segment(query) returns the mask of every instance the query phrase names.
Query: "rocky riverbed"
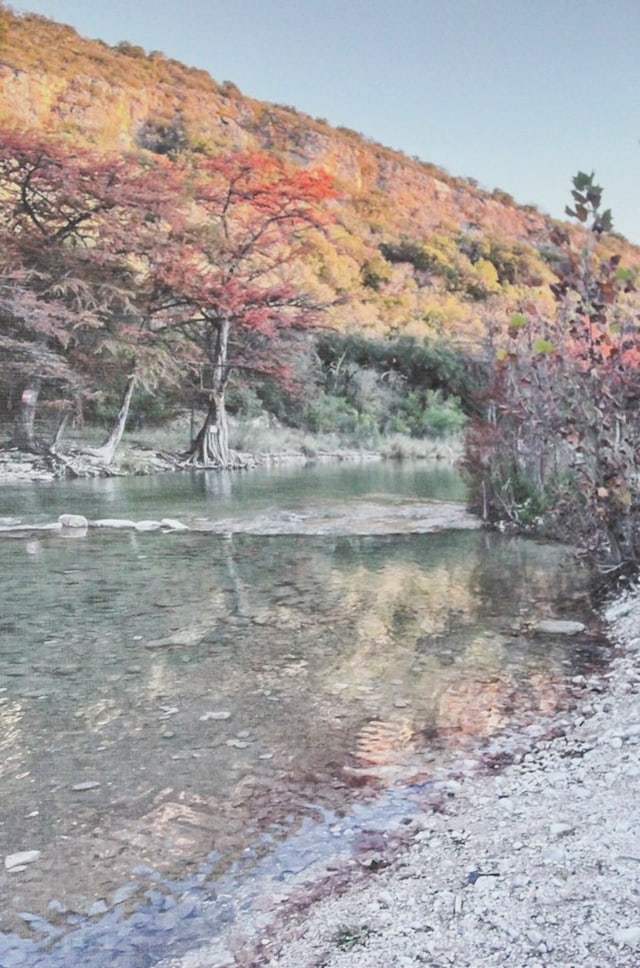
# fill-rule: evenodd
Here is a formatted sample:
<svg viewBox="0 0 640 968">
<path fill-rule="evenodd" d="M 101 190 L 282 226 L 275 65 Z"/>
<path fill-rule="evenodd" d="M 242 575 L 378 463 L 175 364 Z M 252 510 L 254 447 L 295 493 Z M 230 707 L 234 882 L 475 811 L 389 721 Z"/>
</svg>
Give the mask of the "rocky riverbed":
<svg viewBox="0 0 640 968">
<path fill-rule="evenodd" d="M 183 958 L 162 962 L 162 968 L 229 968 L 238 964 L 285 968 L 411 968 L 422 965 L 476 968 L 481 965 L 523 967 L 529 965 L 632 968 L 640 963 L 640 606 L 640 589 L 636 588 L 612 604 L 605 614 L 617 651 L 606 677 L 583 681 L 584 695 L 575 710 L 533 728 L 509 764 L 463 761 L 458 775 L 444 777 L 433 787 L 430 807 L 404 816 L 360 856 L 319 864 L 286 882 L 247 915 L 238 917 L 222 938 Z"/>
</svg>

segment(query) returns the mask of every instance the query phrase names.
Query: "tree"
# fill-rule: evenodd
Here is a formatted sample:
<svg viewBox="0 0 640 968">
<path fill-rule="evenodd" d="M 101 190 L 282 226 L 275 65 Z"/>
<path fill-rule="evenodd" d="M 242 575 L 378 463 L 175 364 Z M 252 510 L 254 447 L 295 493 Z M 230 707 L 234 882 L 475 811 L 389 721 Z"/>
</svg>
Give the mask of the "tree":
<svg viewBox="0 0 640 968">
<path fill-rule="evenodd" d="M 150 366 L 149 356 L 162 350 L 146 326 L 147 318 L 139 302 L 140 278 L 145 259 L 157 243 L 177 191 L 168 165 L 141 165 L 137 159 L 100 157 L 48 139 L 8 130 L 0 132 L 0 319 L 0 357 L 10 391 L 20 397 L 13 442 L 24 448 L 35 449 L 34 420 L 40 388 L 60 388 L 71 395 L 92 384 L 96 371 L 104 381 L 104 356 L 111 357 L 111 371 L 122 381 L 134 370 L 143 376 Z"/>
<path fill-rule="evenodd" d="M 157 337 L 180 334 L 190 348 L 192 370 L 207 401 L 206 418 L 187 456 L 189 462 L 228 467 L 235 462 L 229 449 L 226 392 L 233 371 L 242 368 L 252 373 L 284 378 L 287 370 L 287 353 L 295 333 L 315 322 L 323 304 L 296 283 L 296 271 L 310 247 L 312 230 L 321 229 L 329 219 L 320 204 L 336 196 L 329 175 L 322 171 L 290 170 L 283 163 L 263 153 L 236 153 L 183 163 L 182 176 L 191 198 L 182 224 L 176 222 L 165 250 L 156 252 L 153 272 L 154 331 Z"/>
</svg>

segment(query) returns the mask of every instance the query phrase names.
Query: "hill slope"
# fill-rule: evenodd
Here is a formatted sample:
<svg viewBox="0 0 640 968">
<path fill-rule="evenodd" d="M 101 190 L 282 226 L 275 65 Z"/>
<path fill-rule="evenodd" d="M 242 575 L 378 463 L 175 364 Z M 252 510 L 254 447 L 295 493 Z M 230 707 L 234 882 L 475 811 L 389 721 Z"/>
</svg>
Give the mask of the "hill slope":
<svg viewBox="0 0 640 968">
<path fill-rule="evenodd" d="M 167 155 L 188 146 L 209 154 L 240 147 L 264 149 L 301 165 L 326 167 L 337 180 L 341 196 L 333 245 L 320 248 L 316 268 L 323 282 L 339 295 L 348 293 L 349 299 L 333 310 L 331 322 L 341 328 L 356 328 L 374 334 L 442 335 L 456 340 L 475 341 L 482 336 L 488 319 L 498 324 L 525 302 L 548 306 L 549 260 L 553 258 L 549 219 L 532 206 L 518 206 L 505 192 L 485 192 L 469 180 L 453 177 L 434 166 L 375 143 L 350 130 L 334 128 L 288 107 L 261 102 L 242 94 L 232 82 L 217 83 L 205 72 L 179 63 L 158 52 L 149 53 L 125 42 L 115 47 L 79 36 L 73 29 L 35 15 L 16 16 L 5 7 L 0 10 L 0 125 L 60 136 L 105 152 L 149 151 Z M 627 263 L 640 264 L 640 253 L 615 236 L 606 242 L 607 252 L 623 252 Z"/>
</svg>

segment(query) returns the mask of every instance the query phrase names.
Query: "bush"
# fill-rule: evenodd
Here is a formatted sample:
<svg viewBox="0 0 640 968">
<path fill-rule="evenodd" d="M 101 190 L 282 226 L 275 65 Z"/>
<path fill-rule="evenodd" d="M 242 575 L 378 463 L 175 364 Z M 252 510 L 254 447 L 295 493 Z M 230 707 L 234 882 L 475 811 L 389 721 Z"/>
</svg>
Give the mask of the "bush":
<svg viewBox="0 0 640 968">
<path fill-rule="evenodd" d="M 611 226 L 611 212 L 600 210 L 602 190 L 593 183 L 593 175 L 579 173 L 574 180 L 573 205 L 566 213 L 589 225 L 590 234 L 581 233 L 576 249 L 567 230 L 557 228 L 552 240 L 562 253 L 551 290 L 556 303 L 556 316 L 545 320 L 526 312 L 513 315 L 504 346 L 498 348 L 487 390 L 485 420 L 474 420 L 467 435 L 465 461 L 474 505 L 489 520 L 528 525 L 542 522 L 558 536 L 577 543 L 581 553 L 599 573 L 617 576 L 640 567 L 640 415 L 640 330 L 637 325 L 638 307 L 632 300 L 633 275 L 619 267 L 619 255 L 599 257 L 596 243 Z"/>
<path fill-rule="evenodd" d="M 424 433 L 438 437 L 450 435 L 460 432 L 468 420 L 461 408 L 459 399 L 455 397 L 443 397 L 440 391 L 427 391 L 427 402 L 421 417 L 420 425 Z"/>
<path fill-rule="evenodd" d="M 316 433 L 328 433 L 333 432 L 348 433 L 354 431 L 358 427 L 359 416 L 358 411 L 343 397 L 324 394 L 317 396 L 308 403 L 306 411 L 306 424 L 309 431 Z"/>
</svg>

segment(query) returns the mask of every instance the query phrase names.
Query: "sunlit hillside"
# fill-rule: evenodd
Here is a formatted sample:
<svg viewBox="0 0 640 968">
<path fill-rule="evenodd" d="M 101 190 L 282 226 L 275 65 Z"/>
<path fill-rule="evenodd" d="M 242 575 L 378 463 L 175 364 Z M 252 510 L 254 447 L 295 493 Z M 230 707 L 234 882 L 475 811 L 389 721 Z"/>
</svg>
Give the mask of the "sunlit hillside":
<svg viewBox="0 0 640 968">
<path fill-rule="evenodd" d="M 1 10 L 0 124 L 66 138 L 104 152 L 150 152 L 171 155 L 187 148 L 207 154 L 234 148 L 259 147 L 302 166 L 321 166 L 335 175 L 340 193 L 336 223 L 329 240 L 319 240 L 314 267 L 321 283 L 341 298 L 327 320 L 343 329 L 354 328 L 372 335 L 405 334 L 417 337 L 439 335 L 465 342 L 479 340 L 488 320 L 498 325 L 525 303 L 550 306 L 548 292 L 554 249 L 549 240 L 549 218 L 532 206 L 519 206 L 504 191 L 484 191 L 470 178 L 457 178 L 430 164 L 375 143 L 352 130 L 332 128 L 326 121 L 309 117 L 290 107 L 261 102 L 241 93 L 231 80 L 214 81 L 206 72 L 179 63 L 158 52 L 123 43 L 115 47 L 80 37 L 73 29 L 34 15 L 17 16 L 5 7 Z M 640 263 L 640 253 L 615 236 L 606 243 L 610 250 L 624 251 L 626 263 Z"/>
</svg>

